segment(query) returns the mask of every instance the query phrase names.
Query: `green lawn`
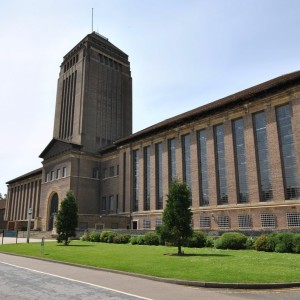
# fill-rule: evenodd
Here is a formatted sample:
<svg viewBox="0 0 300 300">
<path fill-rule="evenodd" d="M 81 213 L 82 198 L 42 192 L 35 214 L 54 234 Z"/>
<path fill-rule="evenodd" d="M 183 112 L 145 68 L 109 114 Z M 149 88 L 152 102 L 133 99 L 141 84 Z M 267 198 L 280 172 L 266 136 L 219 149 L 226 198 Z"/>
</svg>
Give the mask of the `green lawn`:
<svg viewBox="0 0 300 300">
<path fill-rule="evenodd" d="M 21 254 L 38 257 L 42 257 L 47 259 L 118 270 L 155 276 L 160 277 L 209 282 L 246 283 L 296 282 L 300 281 L 300 256 L 296 254 L 267 253 L 248 250 L 240 251 L 209 249 L 211 248 L 196 249 L 186 248 L 183 249 L 186 255 L 181 257 L 169 255 L 177 252 L 177 248 L 158 246 L 120 245 L 116 244 L 94 243 L 77 241 L 73 241 L 69 246 L 63 246 L 54 242 L 49 242 L 45 243 L 44 254 L 41 254 L 40 243 L 0 245 L 0 251 Z"/>
</svg>

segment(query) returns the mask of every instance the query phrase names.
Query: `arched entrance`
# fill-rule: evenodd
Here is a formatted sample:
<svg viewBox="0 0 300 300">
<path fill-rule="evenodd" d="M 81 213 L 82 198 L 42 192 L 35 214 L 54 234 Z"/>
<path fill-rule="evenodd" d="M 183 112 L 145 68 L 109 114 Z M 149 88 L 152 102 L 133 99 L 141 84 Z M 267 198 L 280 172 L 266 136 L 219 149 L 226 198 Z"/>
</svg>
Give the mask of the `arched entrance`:
<svg viewBox="0 0 300 300">
<path fill-rule="evenodd" d="M 49 219 L 48 231 L 53 230 L 54 224 L 54 219 L 55 215 L 58 211 L 58 195 L 56 192 L 52 197 L 50 201 Z"/>
</svg>

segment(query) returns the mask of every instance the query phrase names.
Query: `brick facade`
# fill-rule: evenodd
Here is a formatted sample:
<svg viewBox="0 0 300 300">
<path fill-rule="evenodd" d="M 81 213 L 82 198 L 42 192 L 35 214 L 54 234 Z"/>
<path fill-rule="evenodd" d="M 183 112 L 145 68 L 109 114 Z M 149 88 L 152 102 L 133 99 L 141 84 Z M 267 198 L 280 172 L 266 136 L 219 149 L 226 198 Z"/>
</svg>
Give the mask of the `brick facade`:
<svg viewBox="0 0 300 300">
<path fill-rule="evenodd" d="M 58 82 L 53 139 L 42 153 L 44 167 L 8 182 L 8 197 L 5 216 L 9 226 L 17 228 L 26 221 L 27 207 L 34 207 L 33 220 L 35 229 L 50 230 L 53 225 L 53 216 L 68 190 L 72 190 L 77 200 L 79 211 L 79 229 L 154 229 L 161 221 L 163 210 L 157 209 L 158 185 L 157 144 L 162 143 L 162 170 L 163 208 L 166 203 L 171 173 L 169 140 L 176 139 L 175 158 L 176 176 L 180 181 L 186 178 L 185 170 L 189 171 L 192 196 L 193 228 L 199 230 L 288 230 L 300 228 L 300 186 L 294 184 L 300 181 L 300 72 L 288 74 L 161 122 L 132 135 L 132 101 L 130 68 L 128 56 L 102 37 L 93 33 L 85 38 L 64 57 Z M 243 120 L 244 161 L 242 167 L 246 174 L 247 200 L 240 202 L 237 151 L 233 125 L 236 120 Z M 209 204 L 202 206 L 201 172 L 199 162 L 199 147 L 198 132 L 205 129 L 208 191 Z M 291 114 L 286 118 L 291 127 L 287 137 L 289 141 L 293 140 L 293 146 L 284 151 L 281 144 L 277 114 L 277 109 L 285 105 Z M 224 163 L 223 170 L 219 170 L 216 142 L 216 128 L 223 124 L 223 152 L 219 154 Z M 138 149 L 138 207 L 134 210 L 134 178 L 133 153 Z M 254 129 L 254 115 L 263 112 L 266 121 L 265 127 Z M 292 173 L 284 167 L 284 160 L 289 157 L 295 160 Z M 226 186 L 227 199 L 221 205 L 219 186 Z M 263 185 L 261 176 L 269 173 L 271 192 Z M 189 136 L 189 150 L 184 149 L 183 136 Z M 287 187 L 284 180 L 293 176 L 294 185 Z M 266 137 L 264 141 L 257 141 L 261 128 Z M 150 159 L 145 162 L 145 147 L 149 147 Z M 145 205 L 146 190 L 150 193 L 150 205 Z M 183 159 L 188 156 L 188 167 Z M 264 202 L 264 193 L 270 197 Z M 146 179 L 146 166 L 149 172 Z"/>
</svg>

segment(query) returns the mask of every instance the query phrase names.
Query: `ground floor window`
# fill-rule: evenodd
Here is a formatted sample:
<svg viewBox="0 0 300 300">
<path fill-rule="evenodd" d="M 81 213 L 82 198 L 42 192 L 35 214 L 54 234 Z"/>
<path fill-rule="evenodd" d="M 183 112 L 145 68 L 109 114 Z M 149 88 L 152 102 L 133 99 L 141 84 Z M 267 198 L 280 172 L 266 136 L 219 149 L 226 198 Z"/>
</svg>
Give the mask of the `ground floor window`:
<svg viewBox="0 0 300 300">
<path fill-rule="evenodd" d="M 263 213 L 265 214 L 261 214 L 261 227 L 264 228 L 275 228 L 276 226 L 276 216 L 274 214 L 270 213 Z"/>
<path fill-rule="evenodd" d="M 223 229 L 226 228 L 230 228 L 230 221 L 229 216 L 219 216 L 218 219 L 218 227 Z"/>
<path fill-rule="evenodd" d="M 209 216 L 201 216 L 200 219 L 200 228 L 210 228 L 211 226 L 211 220 Z"/>
<path fill-rule="evenodd" d="M 252 220 L 250 215 L 238 215 L 238 220 L 239 228 L 248 228 L 252 227 Z"/>
<path fill-rule="evenodd" d="M 287 213 L 287 217 L 288 227 L 300 227 L 300 213 L 296 212 L 292 212 L 294 213 Z"/>
</svg>

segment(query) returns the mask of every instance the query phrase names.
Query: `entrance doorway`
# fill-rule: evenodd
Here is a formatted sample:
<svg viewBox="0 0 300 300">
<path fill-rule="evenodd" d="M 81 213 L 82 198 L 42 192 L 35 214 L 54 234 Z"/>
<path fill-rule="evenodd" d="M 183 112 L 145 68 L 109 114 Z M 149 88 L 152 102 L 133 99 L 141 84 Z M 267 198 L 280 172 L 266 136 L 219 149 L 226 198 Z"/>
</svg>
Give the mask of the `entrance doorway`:
<svg viewBox="0 0 300 300">
<path fill-rule="evenodd" d="M 52 197 L 50 201 L 49 219 L 49 223 L 48 228 L 49 231 L 53 230 L 54 224 L 54 219 L 55 215 L 58 211 L 58 196 L 56 192 Z"/>
<path fill-rule="evenodd" d="M 138 229 L 138 221 L 132 221 L 132 229 L 136 229 L 134 230 Z"/>
</svg>

